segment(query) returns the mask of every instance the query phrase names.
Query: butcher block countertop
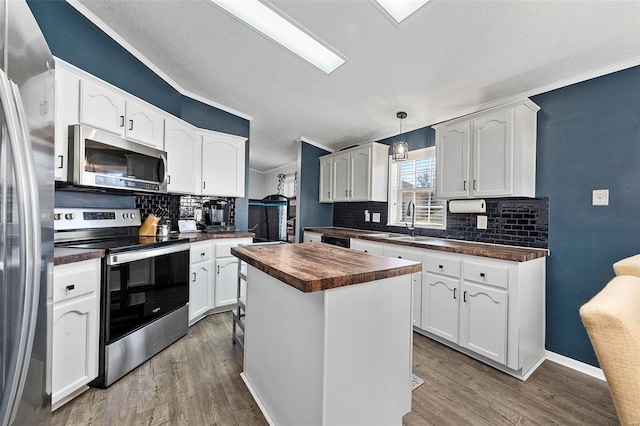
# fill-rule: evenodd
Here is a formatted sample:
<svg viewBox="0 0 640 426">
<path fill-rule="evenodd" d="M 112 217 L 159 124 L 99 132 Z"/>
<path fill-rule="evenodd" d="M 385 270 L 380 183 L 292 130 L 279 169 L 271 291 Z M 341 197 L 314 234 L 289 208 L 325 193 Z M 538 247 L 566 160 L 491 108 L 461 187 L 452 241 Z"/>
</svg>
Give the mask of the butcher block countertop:
<svg viewBox="0 0 640 426">
<path fill-rule="evenodd" d="M 213 239 L 241 238 L 252 238 L 256 235 L 251 232 L 240 232 L 220 233 L 191 232 L 173 233 L 170 235 L 176 237 L 189 240 L 189 242 L 194 242 L 205 241 Z"/>
<path fill-rule="evenodd" d="M 434 238 L 417 236 L 414 241 L 400 239 L 409 237 L 408 235 L 390 234 L 377 231 L 371 231 L 342 228 L 326 227 L 328 228 L 305 228 L 305 231 L 316 232 L 324 235 L 337 236 L 366 240 L 388 244 L 392 244 L 410 247 L 448 252 L 496 259 L 508 261 L 523 262 L 532 260 L 549 255 L 547 250 L 494 244 L 488 244 L 450 239 Z"/>
<path fill-rule="evenodd" d="M 374 256 L 344 248 L 323 243 L 307 243 L 303 244 L 286 244 L 240 247 L 231 249 L 232 254 L 252 266 L 285 283 L 303 292 L 315 292 L 408 274 L 422 271 L 420 263 L 394 258 Z"/>
<path fill-rule="evenodd" d="M 105 253 L 104 249 L 82 249 L 59 247 L 54 247 L 54 266 L 77 262 L 104 257 Z"/>
</svg>

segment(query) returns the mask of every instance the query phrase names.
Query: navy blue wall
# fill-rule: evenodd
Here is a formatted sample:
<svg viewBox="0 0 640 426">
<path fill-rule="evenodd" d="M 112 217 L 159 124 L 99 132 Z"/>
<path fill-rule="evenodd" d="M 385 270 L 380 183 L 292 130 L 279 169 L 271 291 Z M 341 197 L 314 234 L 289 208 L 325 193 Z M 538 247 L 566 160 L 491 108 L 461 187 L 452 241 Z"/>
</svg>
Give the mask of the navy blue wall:
<svg viewBox="0 0 640 426">
<path fill-rule="evenodd" d="M 598 365 L 595 355 L 578 313 L 579 307 L 600 291 L 614 275 L 612 264 L 617 260 L 640 253 L 640 66 L 539 95 L 531 99 L 542 108 L 538 113 L 537 154 L 537 196 L 548 196 L 550 208 L 549 246 L 551 254 L 547 261 L 547 345 L 548 350 L 594 365 Z M 591 198 L 593 189 L 610 189 L 610 206 L 591 206 Z"/>
<path fill-rule="evenodd" d="M 200 128 L 249 137 L 250 121 L 187 97 L 181 94 L 92 23 L 64 0 L 26 0 L 30 7 L 54 55 L 99 78 L 153 105 Z M 238 199 L 236 203 L 236 227 L 241 230 L 246 230 L 248 211 L 247 199 Z M 248 160 L 249 143 L 247 141 L 247 155 L 245 180 L 248 184 L 249 173 Z"/>
<path fill-rule="evenodd" d="M 402 134 L 402 137 L 396 136 L 377 141 L 377 142 L 389 145 L 390 146 L 401 139 L 407 142 L 409 151 L 434 146 L 435 144 L 435 131 L 432 127 L 428 126 L 408 132 Z M 388 153 L 391 154 L 391 149 Z"/>
<path fill-rule="evenodd" d="M 333 204 L 329 203 L 319 203 L 319 184 L 320 170 L 319 157 L 330 153 L 330 152 L 305 142 L 301 142 L 300 157 L 301 164 L 300 169 L 298 197 L 298 208 L 297 219 L 301 230 L 305 227 L 320 227 L 333 225 Z M 303 241 L 304 233 L 300 231 L 300 241 Z"/>
</svg>

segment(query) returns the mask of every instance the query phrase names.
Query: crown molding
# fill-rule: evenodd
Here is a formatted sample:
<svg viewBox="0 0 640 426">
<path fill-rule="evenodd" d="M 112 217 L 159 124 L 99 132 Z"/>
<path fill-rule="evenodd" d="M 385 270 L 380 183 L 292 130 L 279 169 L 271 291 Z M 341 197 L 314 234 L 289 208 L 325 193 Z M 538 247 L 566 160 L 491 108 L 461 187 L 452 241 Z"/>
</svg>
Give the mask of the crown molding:
<svg viewBox="0 0 640 426">
<path fill-rule="evenodd" d="M 181 94 L 185 96 L 208 105 L 250 121 L 254 118 L 244 113 L 211 100 L 195 93 L 188 91 L 182 87 L 152 62 L 119 35 L 110 27 L 77 0 L 65 0 L 70 5 L 127 51 Z"/>
<path fill-rule="evenodd" d="M 305 137 L 301 136 L 295 140 L 300 143 L 300 142 L 304 142 L 322 149 L 330 152 L 331 153 L 335 152 L 336 150 L 334 149 L 314 141 Z"/>
</svg>

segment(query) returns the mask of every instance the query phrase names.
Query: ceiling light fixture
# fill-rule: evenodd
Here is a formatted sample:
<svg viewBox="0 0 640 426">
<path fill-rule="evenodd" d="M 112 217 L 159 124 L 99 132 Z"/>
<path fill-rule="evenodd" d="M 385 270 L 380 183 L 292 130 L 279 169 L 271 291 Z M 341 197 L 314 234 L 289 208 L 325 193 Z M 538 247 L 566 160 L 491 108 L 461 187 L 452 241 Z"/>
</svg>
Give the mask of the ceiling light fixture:
<svg viewBox="0 0 640 426">
<path fill-rule="evenodd" d="M 210 0 L 215 4 L 253 28 L 309 62 L 328 74 L 332 72 L 347 61 L 342 58 L 292 23 L 258 0 Z"/>
<path fill-rule="evenodd" d="M 402 111 L 396 113 L 396 117 L 400 120 L 400 134 L 399 141 L 393 143 L 393 151 L 392 156 L 394 161 L 404 161 L 408 159 L 408 146 L 407 142 L 403 140 L 402 135 L 402 120 L 407 117 L 407 113 Z"/>
<path fill-rule="evenodd" d="M 424 5 L 431 0 L 375 0 L 379 5 L 399 24 L 413 14 Z"/>
</svg>

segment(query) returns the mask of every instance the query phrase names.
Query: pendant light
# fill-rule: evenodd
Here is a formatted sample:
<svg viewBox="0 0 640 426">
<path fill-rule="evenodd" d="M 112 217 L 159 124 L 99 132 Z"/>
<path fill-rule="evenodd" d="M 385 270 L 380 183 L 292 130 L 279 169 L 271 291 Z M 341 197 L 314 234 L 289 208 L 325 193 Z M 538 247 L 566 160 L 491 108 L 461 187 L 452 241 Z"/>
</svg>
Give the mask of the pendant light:
<svg viewBox="0 0 640 426">
<path fill-rule="evenodd" d="M 404 161 L 408 159 L 408 144 L 402 138 L 402 120 L 407 117 L 407 113 L 402 111 L 396 113 L 396 117 L 400 120 L 400 135 L 399 140 L 393 144 L 393 151 L 392 156 L 394 161 Z"/>
</svg>

